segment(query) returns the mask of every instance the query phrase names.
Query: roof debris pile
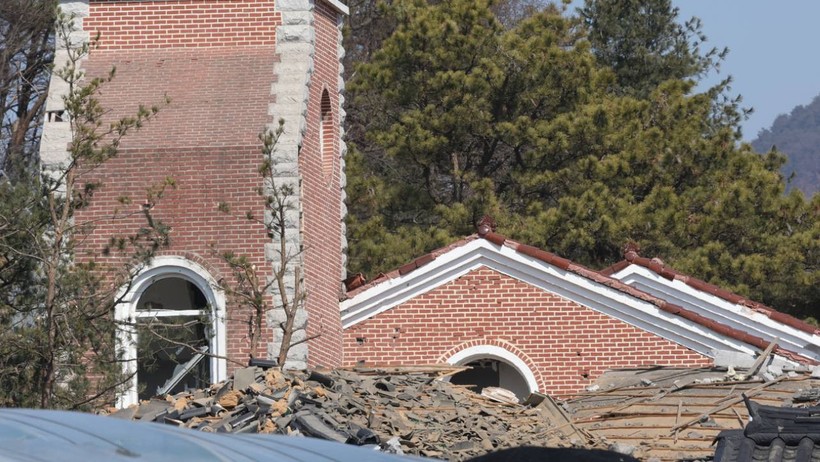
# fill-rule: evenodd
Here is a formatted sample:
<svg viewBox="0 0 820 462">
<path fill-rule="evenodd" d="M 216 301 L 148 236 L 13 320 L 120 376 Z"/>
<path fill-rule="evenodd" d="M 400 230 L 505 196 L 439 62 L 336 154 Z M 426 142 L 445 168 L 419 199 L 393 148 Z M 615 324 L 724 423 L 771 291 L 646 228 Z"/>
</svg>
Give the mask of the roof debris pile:
<svg viewBox="0 0 820 462">
<path fill-rule="evenodd" d="M 137 406 L 114 412 L 111 416 L 133 420 L 163 423 L 207 432 L 226 433 L 271 433 L 308 436 L 357 445 L 377 445 L 386 452 L 461 461 L 501 449 L 523 446 L 604 448 L 652 462 L 710 460 L 715 452 L 714 439 L 725 430 L 743 430 L 749 422 L 749 403 L 795 409 L 820 407 L 820 368 L 775 370 L 760 363 L 739 372 L 732 368 L 673 368 L 661 367 L 608 371 L 584 392 L 557 404 L 550 396 L 534 392 L 524 404 L 512 403 L 503 389 L 485 388 L 480 396 L 466 387 L 438 379 L 466 369 L 447 365 L 344 369 L 331 371 L 283 372 L 276 368 L 250 367 L 237 370 L 233 378 L 203 390 L 192 390 L 146 401 Z"/>
<path fill-rule="evenodd" d="M 793 462 L 820 462 L 820 407 L 794 409 L 760 405 L 753 402 L 747 402 L 747 407 L 753 418 L 744 430 L 727 430 L 719 433 L 714 462 L 738 462 L 751 460 Z"/>
<path fill-rule="evenodd" d="M 711 459 L 715 451 L 713 443 L 721 431 L 743 429 L 749 422 L 748 400 L 764 405 L 788 408 L 802 408 L 820 405 L 820 375 L 807 370 L 782 371 L 776 376 L 769 370 L 762 374 L 738 373 L 732 368 L 677 369 L 660 368 L 617 370 L 604 373 L 595 386 L 565 402 L 571 412 L 572 421 L 577 428 L 596 437 L 598 441 L 607 441 L 621 446 L 622 451 L 644 460 L 667 461 Z"/>
<path fill-rule="evenodd" d="M 232 379 L 203 390 L 193 390 L 146 401 L 137 406 L 115 412 L 112 416 L 133 420 L 159 422 L 208 432 L 297 434 L 360 445 L 378 444 L 383 451 L 455 460 L 463 460 L 495 450 L 523 445 L 565 447 L 574 444 L 588 446 L 592 444 L 588 436 L 578 432 L 548 397 L 540 395 L 527 404 L 510 404 L 476 394 L 465 387 L 436 379 L 465 369 L 440 366 L 424 368 L 366 369 L 338 370 L 326 372 L 283 372 L 275 368 L 250 367 L 238 370 Z"/>
</svg>

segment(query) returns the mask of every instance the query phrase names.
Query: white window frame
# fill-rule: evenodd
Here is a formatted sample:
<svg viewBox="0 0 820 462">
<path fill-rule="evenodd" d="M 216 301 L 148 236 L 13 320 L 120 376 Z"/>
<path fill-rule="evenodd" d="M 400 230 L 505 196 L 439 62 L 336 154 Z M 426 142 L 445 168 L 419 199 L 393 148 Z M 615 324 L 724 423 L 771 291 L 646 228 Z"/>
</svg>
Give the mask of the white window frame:
<svg viewBox="0 0 820 462">
<path fill-rule="evenodd" d="M 135 327 L 137 320 L 141 318 L 175 316 L 198 316 L 203 314 L 203 310 L 139 310 L 138 304 L 143 294 L 153 283 L 166 278 L 179 278 L 192 283 L 203 293 L 209 306 L 212 323 L 209 327 L 213 334 L 209 343 L 211 383 L 225 380 L 227 376 L 226 354 L 225 295 L 209 272 L 200 265 L 184 258 L 173 256 L 161 256 L 153 259 L 151 263 L 137 275 L 127 293 L 122 293 L 127 289 L 122 289 L 119 295 L 122 301 L 115 309 L 115 319 L 125 326 L 118 331 L 118 346 L 122 354 L 123 373 L 132 377 L 121 394 L 117 397 L 117 407 L 124 408 L 138 403 L 137 350 L 137 333 Z"/>
</svg>

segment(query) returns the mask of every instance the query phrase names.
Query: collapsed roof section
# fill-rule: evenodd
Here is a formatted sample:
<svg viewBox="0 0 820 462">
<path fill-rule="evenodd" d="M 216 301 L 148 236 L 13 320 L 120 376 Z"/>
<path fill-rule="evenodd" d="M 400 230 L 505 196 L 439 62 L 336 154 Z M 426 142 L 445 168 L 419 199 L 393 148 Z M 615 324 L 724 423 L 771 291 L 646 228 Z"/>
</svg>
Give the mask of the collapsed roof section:
<svg viewBox="0 0 820 462">
<path fill-rule="evenodd" d="M 564 402 L 573 424 L 580 432 L 587 432 L 597 439 L 635 449 L 632 455 L 642 460 L 678 461 L 711 460 L 728 462 L 758 460 L 782 460 L 770 456 L 785 448 L 794 454 L 802 438 L 818 433 L 818 421 L 810 422 L 804 418 L 820 411 L 820 378 L 806 372 L 785 373 L 770 380 L 749 377 L 744 373 L 728 373 L 725 368 L 662 368 L 610 370 L 596 380 L 596 385 Z M 814 447 L 810 441 L 801 444 L 820 449 L 820 440 L 815 439 Z M 784 456 L 782 461 L 807 462 L 811 459 L 794 459 Z M 742 446 L 746 452 L 738 456 L 738 451 Z M 771 421 L 775 416 L 786 417 Z M 716 438 L 718 442 L 717 454 L 715 446 Z"/>
<path fill-rule="evenodd" d="M 675 270 L 665 265 L 661 260 L 642 257 L 633 249 L 627 249 L 624 260 L 602 271 L 602 273 L 641 291 L 666 300 L 712 321 L 742 331 L 770 342 L 777 340 L 778 344 L 784 349 L 794 352 L 816 363 L 820 360 L 820 329 L 772 308 Z"/>
<path fill-rule="evenodd" d="M 679 304 L 676 298 L 666 298 L 630 285 L 625 282 L 577 264 L 551 253 L 512 240 L 488 230 L 427 254 L 389 273 L 381 275 L 369 283 L 349 290 L 348 297 L 340 306 L 343 328 L 348 328 L 445 284 L 481 267 L 486 267 L 590 308 L 681 345 L 706 356 L 714 358 L 717 351 L 726 350 L 749 354 L 754 354 L 766 348 L 776 336 L 759 336 L 757 331 L 747 331 L 741 315 L 727 313 L 728 319 L 715 319 Z M 774 348 L 775 354 L 791 362 L 817 364 L 820 358 L 802 345 L 790 342 Z"/>
<path fill-rule="evenodd" d="M 786 462 L 820 462 L 820 407 L 796 409 L 762 405 L 747 400 L 751 421 L 743 430 L 725 430 L 718 435 L 714 461 L 719 462 L 729 462 L 755 460 L 776 460 Z"/>
</svg>

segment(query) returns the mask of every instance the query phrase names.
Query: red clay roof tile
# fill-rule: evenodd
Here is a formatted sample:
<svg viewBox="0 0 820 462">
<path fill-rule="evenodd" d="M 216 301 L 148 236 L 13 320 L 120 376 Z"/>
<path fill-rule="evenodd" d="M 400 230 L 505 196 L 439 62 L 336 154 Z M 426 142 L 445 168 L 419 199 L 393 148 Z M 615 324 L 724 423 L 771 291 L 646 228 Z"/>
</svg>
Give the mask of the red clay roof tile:
<svg viewBox="0 0 820 462">
<path fill-rule="evenodd" d="M 763 350 L 769 346 L 769 342 L 761 338 L 740 330 L 724 325 L 677 305 L 673 304 L 614 279 L 610 275 L 632 263 L 640 264 L 672 279 L 678 278 L 692 280 L 687 276 L 681 275 L 664 266 L 662 261 L 655 259 L 648 259 L 640 257 L 633 251 L 626 253 L 635 255 L 625 264 L 621 262 L 603 271 L 595 271 L 546 251 L 508 239 L 502 235 L 491 232 L 475 234 L 425 255 L 360 287 L 348 292 L 348 299 L 388 279 L 407 274 L 432 261 L 437 257 L 477 239 L 484 239 L 498 246 L 505 246 L 523 254 L 568 271 L 657 306 L 661 310 L 688 320 L 707 328 L 719 334 L 735 339 Z M 818 364 L 818 362 L 804 357 L 796 353 L 777 346 L 773 352 L 799 363 Z M 790 325 L 794 322 L 805 324 L 794 318 L 766 307 L 769 316 L 778 321 Z M 711 287 L 713 292 L 731 293 L 702 281 L 694 280 Z M 787 323 L 779 319 L 790 319 Z M 621 268 L 613 271 L 617 267 Z"/>
<path fill-rule="evenodd" d="M 695 289 L 712 295 L 735 304 L 744 306 L 756 312 L 763 314 L 776 321 L 801 331 L 815 335 L 820 335 L 820 329 L 785 313 L 780 312 L 773 308 L 734 293 L 720 287 L 677 271 L 657 259 L 651 259 L 642 257 L 632 249 L 625 253 L 625 259 L 601 271 L 600 273 L 609 276 L 618 272 L 633 264 L 646 268 L 670 280 L 678 280 Z"/>
<path fill-rule="evenodd" d="M 427 264 L 433 261 L 439 256 L 479 238 L 479 235 L 472 235 L 436 250 L 435 250 L 416 259 L 414 261 L 387 273 L 382 273 L 366 284 L 348 290 L 345 298 L 348 299 L 381 283 L 388 279 L 392 279 L 411 272 L 419 267 Z M 420 266 L 417 262 L 421 262 Z"/>
</svg>

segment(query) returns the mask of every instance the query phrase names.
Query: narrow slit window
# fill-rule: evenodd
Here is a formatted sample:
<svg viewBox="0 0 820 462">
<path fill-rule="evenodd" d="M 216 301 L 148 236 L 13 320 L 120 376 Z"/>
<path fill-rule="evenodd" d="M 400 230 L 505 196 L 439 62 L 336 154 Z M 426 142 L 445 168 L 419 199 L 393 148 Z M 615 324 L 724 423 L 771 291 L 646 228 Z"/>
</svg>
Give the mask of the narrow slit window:
<svg viewBox="0 0 820 462">
<path fill-rule="evenodd" d="M 323 177 L 329 184 L 332 180 L 335 163 L 334 152 L 334 130 L 333 117 L 330 98 L 327 89 L 322 92 L 321 105 L 321 121 L 319 141 L 320 147 Z"/>
</svg>

